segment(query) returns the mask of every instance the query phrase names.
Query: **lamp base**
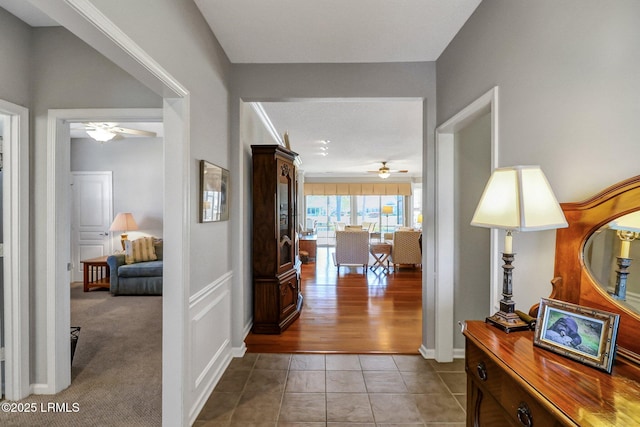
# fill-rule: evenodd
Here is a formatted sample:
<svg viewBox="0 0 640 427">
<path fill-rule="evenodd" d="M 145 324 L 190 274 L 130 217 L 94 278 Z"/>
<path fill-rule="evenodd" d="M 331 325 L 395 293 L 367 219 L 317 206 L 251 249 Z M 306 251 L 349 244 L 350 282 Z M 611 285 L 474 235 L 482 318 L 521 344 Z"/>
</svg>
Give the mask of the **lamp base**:
<svg viewBox="0 0 640 427">
<path fill-rule="evenodd" d="M 507 333 L 514 331 L 530 330 L 530 325 L 526 322 L 521 319 L 516 313 L 509 313 L 502 311 L 497 311 L 493 316 L 487 317 L 485 321 L 490 324 L 502 330 Z"/>
</svg>

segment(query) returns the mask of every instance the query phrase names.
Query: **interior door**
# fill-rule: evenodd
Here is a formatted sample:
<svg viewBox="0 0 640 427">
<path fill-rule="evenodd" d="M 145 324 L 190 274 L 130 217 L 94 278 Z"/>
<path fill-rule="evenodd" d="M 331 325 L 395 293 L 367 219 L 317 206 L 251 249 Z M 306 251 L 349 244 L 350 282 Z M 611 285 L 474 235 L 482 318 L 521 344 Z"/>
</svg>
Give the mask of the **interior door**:
<svg viewBox="0 0 640 427">
<path fill-rule="evenodd" d="M 112 171 L 102 171 L 98 172 L 72 172 L 72 214 L 71 223 L 72 281 L 83 281 L 83 269 L 82 260 L 108 255 L 112 252 L 111 241 L 109 237 L 109 229 L 113 215 L 112 188 Z"/>
</svg>

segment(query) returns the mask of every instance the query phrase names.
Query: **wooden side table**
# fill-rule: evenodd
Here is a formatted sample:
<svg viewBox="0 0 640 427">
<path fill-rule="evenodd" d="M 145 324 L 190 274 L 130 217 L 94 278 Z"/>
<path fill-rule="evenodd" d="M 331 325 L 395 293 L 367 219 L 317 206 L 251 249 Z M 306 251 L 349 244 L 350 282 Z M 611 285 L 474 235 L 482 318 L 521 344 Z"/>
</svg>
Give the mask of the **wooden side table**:
<svg viewBox="0 0 640 427">
<path fill-rule="evenodd" d="M 307 252 L 310 260 L 316 260 L 317 244 L 317 235 L 304 235 L 299 237 L 299 250 Z"/>
<path fill-rule="evenodd" d="M 105 288 L 109 289 L 110 285 L 110 270 L 106 260 L 107 260 L 107 256 L 98 257 L 80 261 L 83 265 L 83 288 L 84 292 L 88 292 L 90 288 Z"/>
<path fill-rule="evenodd" d="M 375 260 L 374 264 L 371 268 L 375 270 L 377 267 L 381 267 L 388 272 L 389 270 L 389 258 L 391 254 L 392 249 L 392 245 L 388 243 L 370 243 L 370 252 Z M 386 267 L 384 264 L 386 260 Z"/>
</svg>

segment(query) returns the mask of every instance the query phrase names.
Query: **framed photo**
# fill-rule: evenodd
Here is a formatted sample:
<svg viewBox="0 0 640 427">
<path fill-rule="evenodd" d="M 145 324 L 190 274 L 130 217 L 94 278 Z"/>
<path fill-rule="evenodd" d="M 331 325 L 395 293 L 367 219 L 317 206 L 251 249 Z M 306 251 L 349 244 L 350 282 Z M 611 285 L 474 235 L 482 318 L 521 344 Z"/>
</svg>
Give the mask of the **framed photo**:
<svg viewBox="0 0 640 427">
<path fill-rule="evenodd" d="M 534 338 L 534 344 L 599 369 L 611 373 L 616 348 L 615 344 L 620 316 L 617 314 L 556 300 L 543 298 L 540 303 Z"/>
<path fill-rule="evenodd" d="M 200 222 L 211 222 L 229 220 L 229 204 L 228 200 L 229 182 L 229 171 L 204 160 L 200 160 L 200 188 L 201 194 L 199 206 L 200 216 Z"/>
</svg>

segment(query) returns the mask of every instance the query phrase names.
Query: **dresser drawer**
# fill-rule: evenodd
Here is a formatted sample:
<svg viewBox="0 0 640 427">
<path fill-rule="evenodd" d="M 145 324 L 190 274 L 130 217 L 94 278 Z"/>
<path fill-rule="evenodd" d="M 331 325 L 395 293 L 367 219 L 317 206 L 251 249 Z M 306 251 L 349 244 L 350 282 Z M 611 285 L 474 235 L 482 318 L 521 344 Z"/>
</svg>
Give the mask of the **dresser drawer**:
<svg viewBox="0 0 640 427">
<path fill-rule="evenodd" d="M 484 391 L 495 397 L 499 396 L 502 385 L 505 375 L 503 371 L 479 348 L 471 342 L 467 341 L 466 348 L 466 363 L 465 368 L 467 375 L 473 377 L 478 384 L 481 384 Z"/>
<path fill-rule="evenodd" d="M 466 370 L 468 378 L 468 411 L 474 411 L 476 414 L 469 414 L 475 422 L 471 424 L 482 426 L 491 424 L 487 418 L 497 416 L 496 411 L 499 410 L 503 411 L 505 421 L 509 420 L 509 424 L 517 426 L 562 426 L 538 401 L 537 398 L 528 393 L 520 383 L 507 374 L 503 368 L 495 362 L 480 348 L 467 339 L 466 348 Z M 495 402 L 499 405 L 499 409 L 492 409 Z M 473 391 L 476 386 L 479 391 Z"/>
</svg>

